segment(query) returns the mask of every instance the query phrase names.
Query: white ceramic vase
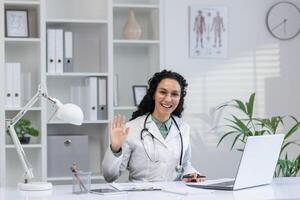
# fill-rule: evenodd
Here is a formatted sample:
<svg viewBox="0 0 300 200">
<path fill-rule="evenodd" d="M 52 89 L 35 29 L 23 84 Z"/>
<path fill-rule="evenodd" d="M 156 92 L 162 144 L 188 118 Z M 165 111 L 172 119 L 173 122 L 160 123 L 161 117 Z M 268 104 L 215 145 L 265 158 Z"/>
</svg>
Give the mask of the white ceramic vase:
<svg viewBox="0 0 300 200">
<path fill-rule="evenodd" d="M 132 40 L 136 40 L 140 39 L 142 31 L 141 32 L 141 28 L 137 21 L 135 17 L 135 14 L 133 10 L 131 9 L 130 8 L 128 15 L 128 20 L 123 29 L 123 35 L 124 39 Z"/>
</svg>

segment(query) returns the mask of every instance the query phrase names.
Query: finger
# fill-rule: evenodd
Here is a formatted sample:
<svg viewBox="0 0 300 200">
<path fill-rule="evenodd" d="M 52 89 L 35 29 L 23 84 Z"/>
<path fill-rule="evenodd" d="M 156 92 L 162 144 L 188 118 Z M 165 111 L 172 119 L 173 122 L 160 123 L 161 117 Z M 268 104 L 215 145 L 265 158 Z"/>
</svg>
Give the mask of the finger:
<svg viewBox="0 0 300 200">
<path fill-rule="evenodd" d="M 125 127 L 125 123 L 126 119 L 124 115 L 122 116 L 122 120 L 121 123 L 123 129 Z"/>
<path fill-rule="evenodd" d="M 120 114 L 118 114 L 117 117 L 117 125 L 116 123 L 117 128 L 120 128 L 121 127 L 121 123 L 122 119 L 120 118 L 122 118 Z"/>
<path fill-rule="evenodd" d="M 196 182 L 196 179 L 190 178 L 185 178 L 185 182 Z"/>
<path fill-rule="evenodd" d="M 187 182 L 188 182 L 188 179 L 187 178 L 183 178 L 182 181 Z"/>
<path fill-rule="evenodd" d="M 193 173 L 193 179 L 197 179 L 197 173 Z"/>
</svg>

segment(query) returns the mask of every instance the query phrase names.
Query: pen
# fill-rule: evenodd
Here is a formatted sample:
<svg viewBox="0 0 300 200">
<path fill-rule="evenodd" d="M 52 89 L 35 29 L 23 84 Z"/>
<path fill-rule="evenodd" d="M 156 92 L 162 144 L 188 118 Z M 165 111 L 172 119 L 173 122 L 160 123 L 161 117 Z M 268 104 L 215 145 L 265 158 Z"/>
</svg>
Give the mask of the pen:
<svg viewBox="0 0 300 200">
<path fill-rule="evenodd" d="M 78 171 L 76 163 L 73 163 L 73 164 L 70 169 L 71 169 L 71 170 L 77 181 L 82 192 L 82 188 L 86 191 L 84 192 L 88 192 L 87 188 L 85 186 L 82 182 L 78 174 Z"/>
<path fill-rule="evenodd" d="M 194 175 L 192 174 L 187 174 L 182 177 L 184 178 L 194 178 Z M 204 175 L 197 174 L 197 178 L 206 178 L 206 176 Z"/>
</svg>

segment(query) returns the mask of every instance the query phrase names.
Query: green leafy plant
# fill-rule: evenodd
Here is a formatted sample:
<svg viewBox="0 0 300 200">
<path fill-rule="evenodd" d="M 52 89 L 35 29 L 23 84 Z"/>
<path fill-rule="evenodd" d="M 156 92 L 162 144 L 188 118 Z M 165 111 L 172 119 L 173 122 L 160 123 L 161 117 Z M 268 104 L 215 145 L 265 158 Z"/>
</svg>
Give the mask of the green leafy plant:
<svg viewBox="0 0 300 200">
<path fill-rule="evenodd" d="M 284 159 L 279 159 L 277 166 L 277 171 L 275 172 L 275 176 L 279 176 L 281 175 L 285 177 L 297 176 L 298 172 L 299 174 L 300 166 L 300 155 L 298 155 L 296 159 L 292 160 L 289 160 L 287 154 L 286 154 Z"/>
<path fill-rule="evenodd" d="M 280 158 L 278 161 L 275 176 L 295 176 L 299 173 L 300 169 L 300 153 L 295 160 L 289 160 L 288 156 L 286 151 L 288 146 L 293 145 L 300 146 L 299 140 L 290 140 L 291 136 L 295 134 L 300 127 L 300 122 L 294 117 L 290 115 L 284 116 L 276 116 L 268 118 L 257 118 L 253 116 L 254 111 L 255 93 L 253 93 L 246 102 L 236 99 L 231 100 L 231 101 L 224 104 L 217 108 L 217 110 L 224 109 L 227 107 L 230 107 L 234 109 L 234 111 L 241 114 L 242 118 L 232 113 L 230 118 L 226 118 L 224 119 L 230 123 L 225 125 L 227 132 L 219 139 L 218 147 L 222 141 L 229 136 L 233 136 L 233 141 L 231 145 L 231 150 L 236 146 L 238 141 L 245 144 L 248 136 L 256 136 L 270 134 L 276 134 L 280 133 L 285 135 L 283 144 L 280 153 Z M 286 131 L 284 132 L 280 132 L 279 129 L 280 126 L 285 127 Z M 287 128 L 286 121 L 291 121 L 292 125 Z M 281 154 L 286 153 L 283 159 Z M 237 149 L 242 151 L 244 149 Z"/>
<path fill-rule="evenodd" d="M 25 137 L 28 136 L 32 136 L 37 137 L 39 135 L 39 131 L 33 127 L 32 128 L 31 124 L 30 120 L 29 120 L 25 118 L 21 118 L 15 125 L 15 130 L 17 135 L 19 139 L 20 140 Z M 9 134 L 9 132 L 7 129 L 7 133 Z"/>
</svg>

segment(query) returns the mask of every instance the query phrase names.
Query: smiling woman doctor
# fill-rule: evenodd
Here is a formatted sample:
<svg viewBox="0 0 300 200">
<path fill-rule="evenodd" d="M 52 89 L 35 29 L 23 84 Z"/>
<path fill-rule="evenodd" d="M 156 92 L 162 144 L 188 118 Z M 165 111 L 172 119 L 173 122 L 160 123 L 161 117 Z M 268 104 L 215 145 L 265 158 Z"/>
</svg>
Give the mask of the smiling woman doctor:
<svg viewBox="0 0 300 200">
<path fill-rule="evenodd" d="M 189 126 L 180 119 L 183 111 L 184 100 L 187 85 L 186 81 L 180 74 L 170 71 L 164 70 L 155 74 L 148 82 L 148 89 L 146 94 L 138 107 L 138 110 L 134 112 L 130 121 L 125 124 L 125 119 L 119 115 L 115 117 L 110 124 L 109 130 L 110 144 L 105 154 L 103 162 L 103 174 L 106 181 L 110 182 L 114 181 L 127 169 L 129 172 L 129 181 L 165 181 L 182 180 L 188 182 L 198 182 L 203 181 L 198 172 L 192 167 L 190 162 L 191 156 L 191 151 L 189 139 L 189 134 L 190 130 Z"/>
</svg>

